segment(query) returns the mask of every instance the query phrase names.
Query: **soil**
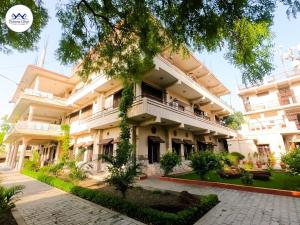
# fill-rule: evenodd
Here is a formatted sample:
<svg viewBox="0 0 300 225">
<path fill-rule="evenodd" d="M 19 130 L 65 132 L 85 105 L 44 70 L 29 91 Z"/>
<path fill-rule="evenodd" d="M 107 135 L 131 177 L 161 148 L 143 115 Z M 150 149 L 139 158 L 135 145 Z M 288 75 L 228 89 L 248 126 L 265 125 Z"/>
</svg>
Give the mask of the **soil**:
<svg viewBox="0 0 300 225">
<path fill-rule="evenodd" d="M 163 191 L 152 189 L 144 189 L 140 187 L 133 187 L 127 191 L 126 196 L 126 200 L 128 201 L 144 207 L 149 207 L 163 211 L 176 213 L 182 210 L 193 206 L 199 202 L 201 198 L 201 196 L 189 194 L 189 193 L 185 191 L 183 192 Z M 104 182 L 97 182 L 93 180 L 88 179 L 80 182 L 79 183 L 80 186 L 92 189 L 96 189 L 102 192 L 110 193 L 117 196 L 122 197 L 121 193 L 111 186 L 106 185 Z"/>
<path fill-rule="evenodd" d="M 2 214 L 0 214 L 0 225 L 18 225 L 13 216 L 10 210 L 6 212 L 5 212 Z"/>
</svg>

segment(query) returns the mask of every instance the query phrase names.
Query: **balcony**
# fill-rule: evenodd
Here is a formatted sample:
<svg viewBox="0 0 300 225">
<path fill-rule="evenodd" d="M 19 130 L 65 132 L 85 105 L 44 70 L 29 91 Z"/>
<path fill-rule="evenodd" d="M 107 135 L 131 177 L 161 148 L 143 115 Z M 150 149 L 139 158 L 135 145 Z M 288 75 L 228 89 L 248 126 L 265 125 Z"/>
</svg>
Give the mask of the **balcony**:
<svg viewBox="0 0 300 225">
<path fill-rule="evenodd" d="M 203 131 L 205 130 L 213 133 L 217 135 L 236 136 L 236 132 L 233 130 L 217 122 L 209 120 L 206 116 L 200 115 L 182 108 L 168 102 L 163 102 L 147 97 L 137 96 L 128 114 L 129 118 L 133 121 L 140 122 L 157 118 L 159 118 L 158 123 L 161 123 L 163 125 L 174 125 L 178 124 L 189 130 L 197 132 L 198 131 Z M 82 124 L 86 123 L 87 129 L 97 129 L 106 128 L 113 125 L 117 124 L 119 120 L 118 115 L 118 108 L 109 108 L 94 114 L 81 123 Z"/>
<path fill-rule="evenodd" d="M 250 103 L 244 104 L 246 112 L 248 113 L 252 112 L 263 111 L 267 110 L 284 109 L 300 105 L 300 96 L 293 96 L 295 97 L 291 97 L 287 98 L 285 102 L 281 102 L 277 99 L 272 101 L 267 101 L 262 103 L 258 103 L 252 104 Z"/>
<path fill-rule="evenodd" d="M 28 89 L 25 89 L 22 97 L 27 96 L 32 96 L 40 98 L 44 100 L 46 100 L 50 101 L 59 105 L 66 106 L 66 99 L 54 96 L 52 93 L 45 92 L 26 88 Z"/>
<path fill-rule="evenodd" d="M 19 121 L 19 122 L 11 126 L 9 130 L 4 139 L 6 141 L 10 139 L 14 140 L 15 139 L 20 136 L 26 135 L 29 137 L 35 138 L 46 137 L 52 138 L 56 138 L 60 137 L 62 133 L 61 130 L 60 126 L 61 125 L 36 122 L 23 121 Z"/>
</svg>

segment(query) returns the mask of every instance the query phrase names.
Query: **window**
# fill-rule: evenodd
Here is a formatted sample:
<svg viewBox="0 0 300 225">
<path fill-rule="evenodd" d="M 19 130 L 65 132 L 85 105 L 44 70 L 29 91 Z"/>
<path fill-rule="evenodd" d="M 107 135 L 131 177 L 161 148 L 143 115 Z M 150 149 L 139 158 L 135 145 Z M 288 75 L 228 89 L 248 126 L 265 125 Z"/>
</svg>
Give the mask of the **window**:
<svg viewBox="0 0 300 225">
<path fill-rule="evenodd" d="M 113 107 L 113 95 L 109 95 L 111 96 L 107 96 L 105 99 L 105 101 L 104 105 L 105 109 L 109 109 Z"/>
<path fill-rule="evenodd" d="M 112 157 L 113 155 L 113 145 L 114 144 L 111 143 L 103 145 L 103 153 L 105 156 Z"/>
<path fill-rule="evenodd" d="M 146 83 L 142 82 L 142 95 L 143 97 L 147 97 L 161 102 L 163 101 L 163 91 L 152 86 Z"/>
<path fill-rule="evenodd" d="M 119 106 L 121 99 L 123 89 L 120 90 L 113 95 L 113 108 L 119 107 Z"/>
</svg>

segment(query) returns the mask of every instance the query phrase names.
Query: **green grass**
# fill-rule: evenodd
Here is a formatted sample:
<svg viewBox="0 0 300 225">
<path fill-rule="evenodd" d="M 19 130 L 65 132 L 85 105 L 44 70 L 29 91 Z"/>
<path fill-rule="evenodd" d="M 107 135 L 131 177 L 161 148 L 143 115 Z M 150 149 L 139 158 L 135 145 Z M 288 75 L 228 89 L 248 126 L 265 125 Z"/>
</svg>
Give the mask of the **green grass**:
<svg viewBox="0 0 300 225">
<path fill-rule="evenodd" d="M 254 181 L 252 186 L 260 187 L 277 189 L 288 190 L 300 191 L 300 176 L 294 176 L 284 172 L 274 171 L 269 181 L 265 181 L 255 180 Z M 208 181 L 234 184 L 243 185 L 240 179 L 238 178 L 231 179 L 221 178 L 214 172 L 212 172 L 208 174 L 204 180 Z M 171 176 L 173 177 L 185 179 L 196 180 L 201 180 L 199 176 L 196 173 L 192 172 L 187 174 L 177 175 Z"/>
</svg>

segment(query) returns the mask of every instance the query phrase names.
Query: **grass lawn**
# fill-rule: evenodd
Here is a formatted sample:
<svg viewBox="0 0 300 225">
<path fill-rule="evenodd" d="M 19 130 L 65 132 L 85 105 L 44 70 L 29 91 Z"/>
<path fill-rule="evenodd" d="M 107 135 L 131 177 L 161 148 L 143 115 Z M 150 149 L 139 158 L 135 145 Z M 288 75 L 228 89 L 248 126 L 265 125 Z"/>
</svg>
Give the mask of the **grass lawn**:
<svg viewBox="0 0 300 225">
<path fill-rule="evenodd" d="M 260 187 L 277 189 L 288 190 L 300 191 L 300 176 L 294 176 L 290 175 L 287 173 L 279 171 L 273 171 L 269 181 L 265 181 L 255 180 L 254 181 L 252 186 Z M 240 179 L 240 178 L 229 179 L 225 178 L 221 178 L 214 172 L 212 172 L 208 174 L 204 180 L 208 181 L 234 184 L 243 185 L 243 184 Z M 173 177 L 185 179 L 197 180 L 201 180 L 199 176 L 196 173 L 192 172 L 190 173 L 171 176 Z"/>
</svg>

